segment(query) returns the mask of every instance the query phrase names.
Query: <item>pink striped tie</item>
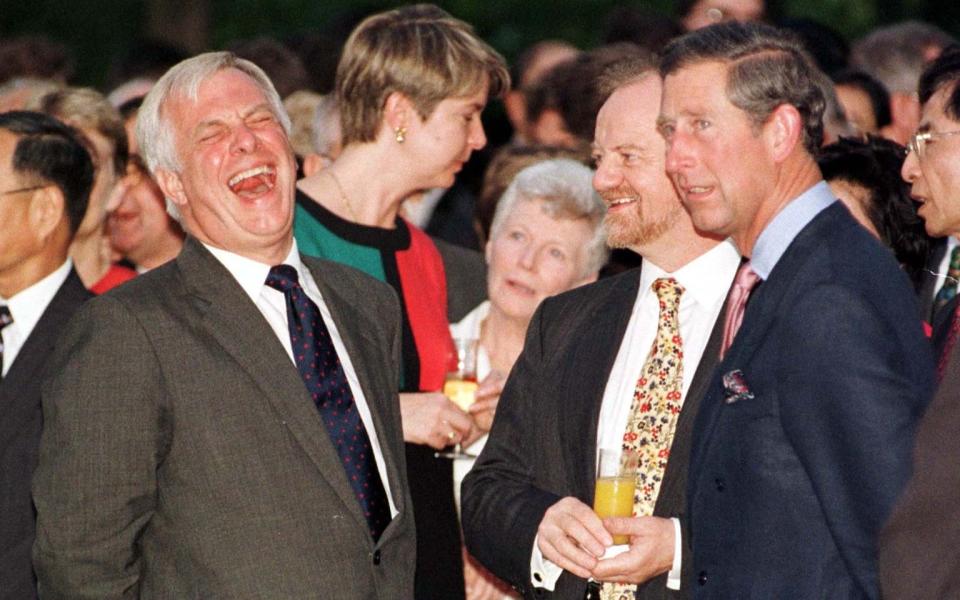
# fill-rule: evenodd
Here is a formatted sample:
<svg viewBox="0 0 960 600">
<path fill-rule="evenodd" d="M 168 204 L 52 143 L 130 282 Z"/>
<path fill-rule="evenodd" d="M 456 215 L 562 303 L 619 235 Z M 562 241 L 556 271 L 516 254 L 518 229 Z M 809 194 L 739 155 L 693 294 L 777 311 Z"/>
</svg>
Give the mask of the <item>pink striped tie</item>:
<svg viewBox="0 0 960 600">
<path fill-rule="evenodd" d="M 732 343 L 742 323 L 747 301 L 752 290 L 761 279 L 752 269 L 748 261 L 739 267 L 727 304 L 724 329 L 724 333 L 720 355 L 721 360 Z"/>
</svg>

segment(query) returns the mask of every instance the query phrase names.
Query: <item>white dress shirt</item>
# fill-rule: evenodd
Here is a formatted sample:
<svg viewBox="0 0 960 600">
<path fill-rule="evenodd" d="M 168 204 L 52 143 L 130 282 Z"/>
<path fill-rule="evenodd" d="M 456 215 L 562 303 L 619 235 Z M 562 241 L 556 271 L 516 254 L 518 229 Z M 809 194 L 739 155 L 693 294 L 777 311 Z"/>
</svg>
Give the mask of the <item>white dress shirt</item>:
<svg viewBox="0 0 960 600">
<path fill-rule="evenodd" d="M 739 253 L 731 241 L 727 240 L 672 273 L 668 273 L 648 260 L 643 261 L 638 294 L 605 389 L 600 412 L 597 434 L 597 448 L 620 448 L 626 428 L 636 384 L 654 342 L 659 318 L 659 301 L 651 285 L 659 278 L 673 277 L 685 290 L 681 297 L 678 317 L 683 349 L 682 398 L 686 396 L 717 319 L 722 317 L 726 297 L 741 260 Z M 552 591 L 563 569 L 543 558 L 535 541 L 531 564 L 533 585 Z M 682 543 L 679 520 L 673 519 L 675 529 L 674 562 L 668 574 L 667 587 L 679 590 Z"/>
<path fill-rule="evenodd" d="M 6 375 L 15 359 L 51 301 L 67 278 L 72 267 L 72 261 L 68 258 L 64 264 L 39 281 L 8 299 L 0 298 L 0 305 L 7 305 L 14 321 L 0 331 L 3 343 L 2 376 Z"/>
<path fill-rule="evenodd" d="M 350 357 L 344 345 L 336 325 L 309 269 L 302 264 L 295 239 L 290 251 L 282 263 L 292 266 L 297 270 L 300 284 L 308 296 L 317 306 L 328 330 L 352 392 L 360 417 L 369 437 L 380 476 L 389 502 L 391 518 L 398 514 L 391 492 L 382 451 L 368 404 L 365 398 Z M 284 293 L 266 285 L 266 279 L 272 266 L 209 245 L 203 244 L 233 276 L 260 311 L 286 351 L 291 361 L 296 365 L 291 345 Z"/>
</svg>

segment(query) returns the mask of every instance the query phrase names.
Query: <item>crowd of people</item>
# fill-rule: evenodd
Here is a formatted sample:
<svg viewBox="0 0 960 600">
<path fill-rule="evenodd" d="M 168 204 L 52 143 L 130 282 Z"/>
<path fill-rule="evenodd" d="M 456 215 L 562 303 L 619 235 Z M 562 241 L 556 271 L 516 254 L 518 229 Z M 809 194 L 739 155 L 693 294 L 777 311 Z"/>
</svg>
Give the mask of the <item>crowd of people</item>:
<svg viewBox="0 0 960 600">
<path fill-rule="evenodd" d="M 960 46 L 938 27 L 914 21 L 880 27 L 851 45 L 826 25 L 803 19 L 767 24 L 762 0 L 680 1 L 676 20 L 619 10 L 601 46 L 586 51 L 560 40 L 540 40 L 509 65 L 469 24 L 430 4 L 410 5 L 367 16 L 347 36 L 329 90 L 319 89 L 301 47 L 262 37 L 191 56 L 162 45 L 115 69 L 110 91 L 73 86 L 64 48 L 38 37 L 0 40 L 0 600 L 92 598 L 282 598 L 446 600 L 696 598 L 960 598 L 960 402 L 960 295 Z M 625 515 L 601 515 L 594 504 L 600 450 L 638 457 Z M 455 338 L 477 341 L 475 401 L 463 406 L 442 391 L 458 360 Z M 502 102 L 513 137 L 492 149 L 481 117 L 489 102 Z"/>
</svg>

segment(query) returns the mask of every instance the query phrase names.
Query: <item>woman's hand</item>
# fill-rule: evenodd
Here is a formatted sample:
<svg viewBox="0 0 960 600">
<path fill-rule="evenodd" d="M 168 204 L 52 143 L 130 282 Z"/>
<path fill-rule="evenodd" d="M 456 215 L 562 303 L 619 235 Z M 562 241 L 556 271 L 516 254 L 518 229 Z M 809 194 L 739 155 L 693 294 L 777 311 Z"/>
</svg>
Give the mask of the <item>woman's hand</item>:
<svg viewBox="0 0 960 600">
<path fill-rule="evenodd" d="M 474 404 L 470 406 L 469 411 L 482 435 L 486 433 L 491 429 L 499 399 L 507 378 L 506 374 L 497 370 L 492 370 L 484 380 L 478 385 Z"/>
<path fill-rule="evenodd" d="M 518 598 L 510 587 L 487 570 L 464 550 L 463 554 L 464 560 L 464 575 L 467 600 L 504 600 L 508 598 Z"/>
<path fill-rule="evenodd" d="M 400 403 L 403 433 L 405 442 L 427 445 L 439 450 L 465 440 L 475 428 L 473 419 L 440 392 L 427 392 L 425 393 L 400 393 Z"/>
</svg>

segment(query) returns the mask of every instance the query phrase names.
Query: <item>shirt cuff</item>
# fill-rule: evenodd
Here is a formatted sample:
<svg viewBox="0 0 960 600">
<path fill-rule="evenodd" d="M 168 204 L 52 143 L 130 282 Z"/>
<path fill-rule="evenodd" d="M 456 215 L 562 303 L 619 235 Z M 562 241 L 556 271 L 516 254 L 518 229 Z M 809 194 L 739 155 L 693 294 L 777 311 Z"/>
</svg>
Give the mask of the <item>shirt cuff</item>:
<svg viewBox="0 0 960 600">
<path fill-rule="evenodd" d="M 537 535 L 534 540 L 530 564 L 531 582 L 534 588 L 542 588 L 548 591 L 553 591 L 559 578 L 563 571 L 561 567 L 544 558 L 539 548 L 538 542 L 539 536 Z M 679 589 L 679 582 L 678 585 L 675 589 Z"/>
<path fill-rule="evenodd" d="M 672 590 L 680 590 L 681 586 L 682 543 L 682 539 L 681 526 L 678 518 L 670 518 L 674 526 L 675 535 L 674 536 L 674 555 L 671 569 L 668 573 L 666 587 Z"/>
</svg>

